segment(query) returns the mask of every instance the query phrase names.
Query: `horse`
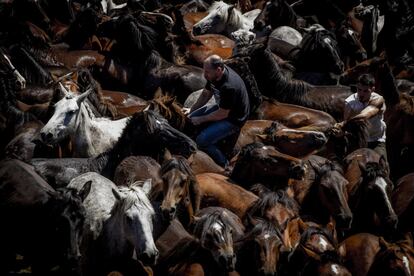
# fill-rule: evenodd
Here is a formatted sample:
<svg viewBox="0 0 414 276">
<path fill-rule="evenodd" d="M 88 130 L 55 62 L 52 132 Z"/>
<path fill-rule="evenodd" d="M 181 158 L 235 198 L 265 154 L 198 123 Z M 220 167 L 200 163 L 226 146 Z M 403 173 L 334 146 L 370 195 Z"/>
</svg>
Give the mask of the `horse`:
<svg viewBox="0 0 414 276">
<path fill-rule="evenodd" d="M 219 207 L 208 207 L 203 209 L 202 209 L 197 213 L 195 218 L 192 232 L 194 236 L 200 240 L 201 246 L 208 250 L 212 256 L 217 266 L 226 272 L 230 272 L 235 270 L 236 260 L 236 256 L 234 248 L 234 241 L 240 239 L 244 234 L 244 227 L 241 222 L 239 217 L 227 209 Z"/>
<path fill-rule="evenodd" d="M 257 30 L 262 30 L 265 26 L 270 25 L 272 29 L 274 29 L 280 26 L 288 26 L 297 29 L 299 26 L 298 21 L 300 17 L 296 13 L 292 7 L 284 0 L 270 0 L 272 1 L 267 1 L 264 7 L 254 21 L 254 28 Z"/>
<path fill-rule="evenodd" d="M 188 94 L 196 90 L 203 88 L 206 82 L 203 76 L 202 68 L 186 65 L 174 65 L 166 60 L 154 49 L 154 45 L 157 41 L 157 33 L 151 28 L 139 23 L 138 20 L 130 16 L 124 16 L 113 22 L 113 31 L 108 35 L 116 39 L 117 43 L 112 49 L 111 54 L 117 59 L 108 57 L 95 65 L 93 68 L 94 76 L 100 81 L 103 88 L 109 89 L 122 90 L 140 95 L 145 99 L 149 99 L 153 98 L 155 92 L 159 86 L 165 91 L 169 91 L 171 94 L 176 95 L 179 101 L 183 101 Z"/>
<path fill-rule="evenodd" d="M 283 243 L 281 239 L 281 234 L 278 228 L 271 222 L 264 220 L 259 220 L 255 226 L 250 230 L 246 232 L 245 236 L 236 242 L 236 246 L 238 247 L 236 269 L 241 275 L 275 275 L 278 270 L 279 261 L 283 250 Z"/>
<path fill-rule="evenodd" d="M 0 65 L 1 63 L 0 73 L 2 77 L 9 76 L 14 78 L 14 84 L 16 89 L 19 90 L 23 90 L 26 86 L 26 81 L 24 77 L 22 75 L 11 62 L 10 59 L 2 49 L 0 49 Z"/>
<path fill-rule="evenodd" d="M 315 152 L 323 146 L 327 141 L 327 139 L 323 133 L 316 131 L 296 129 L 291 129 L 276 121 L 258 120 L 248 120 L 241 129 L 234 151 L 238 152 L 243 147 L 248 144 L 255 142 L 261 142 L 273 146 L 282 153 L 296 157 L 303 157 Z"/>
<path fill-rule="evenodd" d="M 201 196 L 201 207 L 218 206 L 228 209 L 237 215 L 240 219 L 244 220 L 246 213 L 249 208 L 258 198 L 255 194 L 246 190 L 233 182 L 227 177 L 219 174 L 211 173 L 203 173 L 195 176 L 199 185 Z"/>
<path fill-rule="evenodd" d="M 355 65 L 355 63 L 359 63 L 367 59 L 367 53 L 361 42 L 359 38 L 359 34 L 355 31 L 345 22 L 340 25 L 336 26 L 335 34 L 338 44 L 340 55 L 343 61 L 345 66 L 345 70 Z"/>
<path fill-rule="evenodd" d="M 356 276 L 369 275 L 379 275 L 385 273 L 388 275 L 411 275 L 413 271 L 413 261 L 412 238 L 407 237 L 395 243 L 389 243 L 382 238 L 368 233 L 359 233 L 349 237 L 340 243 L 339 251 L 344 260 L 344 262 L 352 274 Z"/>
<path fill-rule="evenodd" d="M 327 135 L 329 130 L 331 130 L 336 122 L 332 116 L 325 112 L 314 109 L 308 108 L 302 106 L 283 103 L 271 98 L 263 97 L 263 100 L 255 111 L 251 112 L 250 119 L 261 120 L 268 120 L 277 121 L 290 128 L 305 130 L 309 130 L 321 132 Z"/>
<path fill-rule="evenodd" d="M 285 190 L 278 190 L 274 192 L 261 184 L 256 184 L 249 189 L 259 197 L 248 209 L 243 221 L 244 225 L 248 228 L 254 227 L 258 220 L 264 219 L 278 226 L 278 229 L 283 233 L 288 226 L 288 223 L 299 216 L 299 205 Z"/>
<path fill-rule="evenodd" d="M 157 160 L 162 156 L 165 148 L 169 149 L 172 154 L 179 154 L 188 157 L 197 149 L 195 142 L 185 135 L 170 126 L 166 120 L 152 111 L 145 111 L 134 114 L 125 127 L 121 136 L 111 149 L 97 156 L 89 158 L 37 159 L 32 159 L 31 162 L 35 167 L 37 172 L 52 185 L 59 186 L 66 186 L 72 178 L 86 172 L 93 171 L 98 172 L 112 180 L 117 165 L 125 158 L 132 155 L 147 155 Z"/>
<path fill-rule="evenodd" d="M 300 242 L 289 255 L 289 262 L 286 268 L 286 272 L 289 275 L 342 275 L 351 276 L 350 272 L 343 265 L 337 250 L 337 242 L 336 231 L 333 223 L 329 223 L 323 226 L 310 222 L 305 223 L 299 220 Z"/>
<path fill-rule="evenodd" d="M 304 160 L 304 166 L 306 166 L 306 172 L 303 180 L 292 180 L 289 187 L 295 199 L 301 207 L 301 215 L 307 215 L 317 222 L 325 224 L 329 221 L 331 216 L 334 217 L 337 227 L 345 229 L 350 229 L 353 216 L 347 201 L 348 197 L 347 187 L 348 182 L 344 177 L 341 168 L 334 163 L 323 157 L 312 155 Z"/>
<path fill-rule="evenodd" d="M 349 182 L 347 189 L 349 196 L 348 201 L 354 215 L 354 221 L 352 226 L 352 230 L 357 232 L 362 231 L 376 233 L 383 233 L 388 234 L 397 228 L 398 218 L 391 204 L 391 194 L 393 189 L 393 185 L 388 176 L 389 174 L 388 167 L 384 158 L 374 151 L 366 148 L 362 148 L 355 151 L 344 158 L 344 175 Z M 375 220 L 379 220 L 384 229 L 380 229 Z"/>
<path fill-rule="evenodd" d="M 253 143 L 245 146 L 239 153 L 230 177 L 243 187 L 249 187 L 253 184 L 258 182 L 264 184 L 272 189 L 285 188 L 289 179 L 301 179 L 305 173 L 304 163 L 299 159 L 279 152 L 272 146 L 268 146 L 261 143 Z"/>
<path fill-rule="evenodd" d="M 395 212 L 398 217 L 398 231 L 400 232 L 411 231 L 413 228 L 412 222 L 409 218 L 411 217 L 413 205 L 413 184 L 412 186 L 413 181 L 414 173 L 411 173 L 404 176 L 397 181 L 391 197 L 392 205 Z"/>
<path fill-rule="evenodd" d="M 82 230 L 85 217 L 85 209 L 82 203 L 89 193 L 87 189 L 76 191 L 72 189 L 54 189 L 39 176 L 30 165 L 15 159 L 3 159 L 0 165 L 1 195 L 0 214 L 8 222 L 1 227 L 1 254 L 3 261 L 1 267 L 2 274 L 8 274 L 10 267 L 16 260 L 16 253 L 22 255 L 31 266 L 32 272 L 41 275 L 47 275 L 53 267 L 59 266 L 58 273 L 66 275 L 79 272 L 80 264 L 79 244 L 82 237 Z"/>
<path fill-rule="evenodd" d="M 55 111 L 53 115 L 40 132 L 41 140 L 47 144 L 55 144 L 68 136 L 70 137 L 74 148 L 74 157 L 88 157 L 100 154 L 111 148 L 114 143 L 118 140 L 129 118 L 126 118 L 115 121 L 104 118 L 95 118 L 90 109 L 89 104 L 83 102 L 92 90 L 90 90 L 78 96 L 74 96 L 70 93 L 60 84 L 60 89 L 64 92 L 65 96 L 60 101 L 55 104 Z"/>
<path fill-rule="evenodd" d="M 292 54 L 294 58 L 295 62 L 294 62 L 297 72 L 302 72 L 302 74 L 296 74 L 295 77 L 305 80 L 312 84 L 324 84 L 326 83 L 333 84 L 322 80 L 316 80 L 318 79 L 313 80 L 310 76 L 305 75 L 306 72 L 313 72 L 322 74 L 331 73 L 339 75 L 344 71 L 344 65 L 340 57 L 339 51 L 335 35 L 327 30 L 319 24 L 315 24 L 305 30 L 307 31 L 300 44 L 298 51 Z M 322 62 L 315 57 L 324 57 L 324 62 Z"/>
<path fill-rule="evenodd" d="M 182 225 L 187 225 L 191 223 L 195 214 L 199 211 L 201 200 L 201 195 L 199 186 L 196 178 L 190 167 L 188 160 L 181 156 L 172 157 L 168 150 L 166 151 L 163 162 L 159 171 L 160 176 L 163 181 L 163 199 L 160 207 L 165 216 L 171 220 L 178 216 Z M 183 208 L 184 212 L 180 213 Z"/>
<path fill-rule="evenodd" d="M 239 223 L 232 213 L 225 209 L 220 208 L 206 209 L 207 212 L 215 212 L 212 214 L 205 214 L 199 221 L 200 227 L 205 226 L 206 235 L 203 235 L 203 243 L 184 229 L 177 219 L 173 220 L 167 229 L 157 241 L 157 246 L 160 250 L 160 257 L 159 262 L 155 270 L 156 275 L 230 275 L 238 275 L 236 271 L 229 272 L 221 265 L 214 258 L 216 251 L 215 249 L 210 250 L 209 246 L 217 243 L 220 248 L 227 243 L 233 245 L 233 241 L 228 241 L 237 239 L 228 235 L 229 231 L 236 232 L 237 238 L 243 235 L 238 233 L 241 227 Z M 209 228 L 210 222 L 218 225 L 214 229 Z M 229 251 L 228 247 L 224 250 Z"/>
<path fill-rule="evenodd" d="M 264 45 L 257 44 L 245 48 L 241 56 L 249 56 L 249 66 L 254 75 L 260 90 L 264 95 L 284 103 L 294 104 L 327 112 L 337 120 L 341 120 L 343 116 L 344 100 L 352 94 L 350 87 L 340 86 L 314 86 L 301 81 L 288 80 L 282 73 L 272 54 Z"/>
<path fill-rule="evenodd" d="M 248 30 L 253 29 L 254 24 L 254 20 L 257 16 L 261 10 L 256 9 L 249 12 L 245 14 L 243 14 L 232 5 L 230 5 L 222 1 L 217 1 L 212 4 L 208 10 L 208 15 L 206 16 L 194 25 L 192 30 L 194 35 L 199 35 L 208 33 L 212 33 L 223 34 L 229 37 L 231 33 L 240 29 Z"/>
<path fill-rule="evenodd" d="M 86 273 L 99 270 L 101 272 L 108 272 L 114 269 L 122 270 L 122 262 L 129 262 L 135 252 L 138 259 L 149 264 L 154 264 L 159 253 L 155 245 L 152 232 L 155 212 L 147 196 L 151 188 L 151 181 L 147 181 L 133 184 L 128 187 L 122 187 L 118 188 L 114 183 L 102 176 L 93 172 L 83 174 L 72 179 L 68 186 L 77 190 L 81 190 L 88 185 L 90 190 L 89 195 L 85 198 L 84 203 L 86 214 L 84 237 L 82 241 L 83 251 L 83 271 Z"/>
</svg>

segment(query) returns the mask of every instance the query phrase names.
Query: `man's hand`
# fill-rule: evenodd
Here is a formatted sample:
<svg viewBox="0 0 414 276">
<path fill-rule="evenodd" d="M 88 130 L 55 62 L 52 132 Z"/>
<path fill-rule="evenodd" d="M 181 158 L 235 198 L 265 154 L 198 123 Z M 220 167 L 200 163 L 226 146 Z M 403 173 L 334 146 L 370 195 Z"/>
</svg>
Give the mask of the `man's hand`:
<svg viewBox="0 0 414 276">
<path fill-rule="evenodd" d="M 191 108 L 188 108 L 184 107 L 180 110 L 185 114 L 183 115 L 187 115 L 190 114 Z"/>
<path fill-rule="evenodd" d="M 345 121 L 341 121 L 343 122 L 335 123 L 332 129 L 332 134 L 337 137 L 342 135 L 343 134 L 343 130 L 342 129 L 345 123 Z"/>
<path fill-rule="evenodd" d="M 196 126 L 201 124 L 203 122 L 201 118 L 199 117 L 191 117 L 190 119 L 193 124 L 194 125 Z"/>
</svg>

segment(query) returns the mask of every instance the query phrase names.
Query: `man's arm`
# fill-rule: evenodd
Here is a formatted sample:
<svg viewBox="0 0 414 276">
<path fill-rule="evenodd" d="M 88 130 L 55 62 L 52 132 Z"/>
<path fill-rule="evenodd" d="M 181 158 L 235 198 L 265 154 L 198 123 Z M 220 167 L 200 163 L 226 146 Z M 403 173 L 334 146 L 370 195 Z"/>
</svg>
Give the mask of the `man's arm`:
<svg viewBox="0 0 414 276">
<path fill-rule="evenodd" d="M 219 108 L 219 109 L 209 114 L 203 116 L 193 117 L 191 119 L 194 125 L 198 125 L 202 123 L 222 120 L 228 117 L 230 110 L 228 109 Z"/>
<path fill-rule="evenodd" d="M 206 104 L 211 98 L 213 95 L 212 91 L 208 90 L 209 89 L 204 88 L 202 92 L 194 105 L 191 107 L 190 112 L 190 113 L 200 108 Z"/>
<path fill-rule="evenodd" d="M 368 106 L 362 110 L 359 114 L 351 118 L 350 120 L 369 119 L 378 114 L 382 108 L 384 103 L 384 99 L 381 97 L 374 100 L 370 101 Z"/>
</svg>

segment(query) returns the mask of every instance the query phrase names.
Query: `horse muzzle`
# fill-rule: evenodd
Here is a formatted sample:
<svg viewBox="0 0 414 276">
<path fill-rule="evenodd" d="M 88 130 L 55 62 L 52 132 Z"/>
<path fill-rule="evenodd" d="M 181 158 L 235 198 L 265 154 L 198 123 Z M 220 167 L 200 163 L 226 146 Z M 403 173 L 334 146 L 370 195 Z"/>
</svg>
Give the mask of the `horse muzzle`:
<svg viewBox="0 0 414 276">
<path fill-rule="evenodd" d="M 228 255 L 222 255 L 219 257 L 219 261 L 220 265 L 226 269 L 226 271 L 230 272 L 235 270 L 236 256 L 235 254 L 230 254 Z"/>
<path fill-rule="evenodd" d="M 352 214 L 348 215 L 349 214 L 339 214 L 335 216 L 335 219 L 337 227 L 341 229 L 350 229 L 352 224 L 352 220 L 353 218 Z"/>
<path fill-rule="evenodd" d="M 159 251 L 157 250 L 153 250 L 155 251 L 149 252 L 146 251 L 141 254 L 138 258 L 140 260 L 146 265 L 155 265 L 157 261 L 159 255 Z"/>
</svg>

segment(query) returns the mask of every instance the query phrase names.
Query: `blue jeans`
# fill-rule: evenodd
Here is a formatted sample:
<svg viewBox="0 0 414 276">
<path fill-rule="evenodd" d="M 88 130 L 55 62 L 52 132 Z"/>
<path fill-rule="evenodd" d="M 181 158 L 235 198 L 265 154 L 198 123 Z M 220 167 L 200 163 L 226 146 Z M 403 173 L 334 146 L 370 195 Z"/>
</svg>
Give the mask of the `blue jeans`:
<svg viewBox="0 0 414 276">
<path fill-rule="evenodd" d="M 196 142 L 199 148 L 205 152 L 220 166 L 224 167 L 228 164 L 228 160 L 225 156 L 217 146 L 217 143 L 222 140 L 229 136 L 234 134 L 239 131 L 240 131 L 240 127 L 232 123 L 226 119 L 210 123 L 209 123 L 207 127 L 200 132 L 196 139 Z M 195 117 L 205 115 L 211 113 L 219 108 L 217 105 L 212 105 L 210 106 L 204 106 L 192 112 L 188 117 Z"/>
</svg>

